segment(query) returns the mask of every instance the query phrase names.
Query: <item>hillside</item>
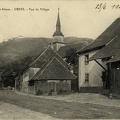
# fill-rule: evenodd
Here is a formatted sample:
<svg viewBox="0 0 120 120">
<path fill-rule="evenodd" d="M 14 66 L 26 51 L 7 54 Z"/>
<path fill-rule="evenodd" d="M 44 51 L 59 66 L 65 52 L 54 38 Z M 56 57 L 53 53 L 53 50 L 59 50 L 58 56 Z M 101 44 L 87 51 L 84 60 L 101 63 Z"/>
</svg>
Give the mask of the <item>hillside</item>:
<svg viewBox="0 0 120 120">
<path fill-rule="evenodd" d="M 83 38 L 71 37 L 68 37 L 64 38 L 64 40 L 66 43 L 71 45 L 71 44 L 84 43 L 88 44 L 92 42 L 93 40 L 94 39 L 87 38 Z"/>
<path fill-rule="evenodd" d="M 4 64 L 9 63 L 16 60 L 22 59 L 26 57 L 28 57 L 35 56 L 41 53 L 45 47 L 46 47 L 51 43 L 52 39 L 53 38 L 32 38 L 29 37 L 25 38 L 14 38 L 7 40 L 9 41 L 5 41 L 1 43 L 0 44 L 0 66 Z M 64 39 L 66 43 L 66 45 L 70 45 L 76 43 L 84 43 L 88 42 L 87 43 L 91 42 L 91 39 L 85 38 L 69 37 L 68 37 Z"/>
</svg>

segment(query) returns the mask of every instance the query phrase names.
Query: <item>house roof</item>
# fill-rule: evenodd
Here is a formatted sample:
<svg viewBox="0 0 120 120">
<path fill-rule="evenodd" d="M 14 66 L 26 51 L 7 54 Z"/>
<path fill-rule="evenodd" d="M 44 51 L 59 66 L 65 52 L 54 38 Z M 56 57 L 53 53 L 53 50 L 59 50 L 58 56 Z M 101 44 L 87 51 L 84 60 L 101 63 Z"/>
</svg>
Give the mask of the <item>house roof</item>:
<svg viewBox="0 0 120 120">
<path fill-rule="evenodd" d="M 117 55 L 112 58 L 108 61 L 106 62 L 109 63 L 120 61 L 120 54 L 118 55 Z"/>
<path fill-rule="evenodd" d="M 111 42 L 101 49 L 95 54 L 90 58 L 90 60 L 99 59 L 105 58 L 113 56 L 115 50 L 118 48 L 119 44 L 120 38 L 116 37 L 111 41 Z"/>
<path fill-rule="evenodd" d="M 76 76 L 69 71 L 55 56 L 51 61 L 44 65 L 45 66 L 41 68 L 31 79 L 32 80 L 71 80 L 76 79 Z"/>
<path fill-rule="evenodd" d="M 118 61 L 120 60 L 120 36 L 116 36 L 112 41 L 100 50 L 89 59 L 90 60 L 100 59 L 105 58 L 111 58 L 107 61 L 109 62 L 113 62 Z"/>
<path fill-rule="evenodd" d="M 53 59 L 53 57 L 55 57 L 68 69 L 70 69 L 70 65 L 65 61 L 62 59 L 62 57 L 54 50 L 50 48 L 52 47 L 48 46 L 37 58 L 37 59 L 32 62 L 29 66 L 29 67 L 40 68 L 41 68 L 47 63 Z"/>
<path fill-rule="evenodd" d="M 78 51 L 79 55 L 80 54 L 91 51 L 102 48 L 104 46 L 112 40 L 115 36 L 119 36 L 120 32 L 120 18 L 116 19 L 102 34 L 96 38 L 97 39 L 90 44 L 84 48 Z"/>
<path fill-rule="evenodd" d="M 77 52 L 78 50 L 83 48 L 86 44 L 84 43 L 77 43 L 79 44 L 74 44 L 65 46 L 60 48 L 58 51 L 58 53 L 61 55 L 59 56 L 66 57 L 66 52 L 71 49 L 76 49 Z"/>
</svg>

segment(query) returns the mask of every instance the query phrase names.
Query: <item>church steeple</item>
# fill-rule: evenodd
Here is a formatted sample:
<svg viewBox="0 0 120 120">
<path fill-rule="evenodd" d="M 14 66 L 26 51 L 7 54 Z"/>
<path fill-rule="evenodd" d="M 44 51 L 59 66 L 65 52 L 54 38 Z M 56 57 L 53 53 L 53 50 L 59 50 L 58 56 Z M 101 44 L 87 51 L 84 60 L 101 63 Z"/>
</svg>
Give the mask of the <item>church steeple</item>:
<svg viewBox="0 0 120 120">
<path fill-rule="evenodd" d="M 56 31 L 61 31 L 61 27 L 59 14 L 59 7 L 58 9 L 58 14 L 56 26 Z"/>
<path fill-rule="evenodd" d="M 56 25 L 56 30 L 53 35 L 53 39 L 51 45 L 51 46 L 54 50 L 58 51 L 60 48 L 61 47 L 65 46 L 64 37 L 64 36 L 61 31 L 60 17 L 59 12 L 59 7 L 58 9 L 58 13 Z"/>
<path fill-rule="evenodd" d="M 53 35 L 54 36 L 63 36 L 62 32 L 61 31 L 60 16 L 59 15 L 59 7 L 58 9 L 58 15 L 56 25 L 56 30 Z"/>
</svg>

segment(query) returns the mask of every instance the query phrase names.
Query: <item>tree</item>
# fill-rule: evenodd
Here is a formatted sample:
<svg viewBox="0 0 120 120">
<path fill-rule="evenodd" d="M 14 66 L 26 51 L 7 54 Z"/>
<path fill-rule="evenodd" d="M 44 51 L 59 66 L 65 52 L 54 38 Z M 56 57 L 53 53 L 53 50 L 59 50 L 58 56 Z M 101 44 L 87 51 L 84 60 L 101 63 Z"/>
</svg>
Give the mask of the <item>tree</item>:
<svg viewBox="0 0 120 120">
<path fill-rule="evenodd" d="M 28 66 L 32 61 L 32 57 L 26 57 L 23 59 L 14 61 L 10 63 L 4 64 L 4 65 L 0 67 L 1 79 L 4 87 L 5 87 L 9 86 L 14 87 L 15 83 L 15 78 L 20 75 L 22 75 L 22 74 L 28 67 Z"/>
<path fill-rule="evenodd" d="M 78 63 L 78 57 L 76 51 L 76 49 L 74 48 L 72 48 L 67 51 L 66 52 L 66 62 L 70 64 L 71 65 L 77 65 Z"/>
<path fill-rule="evenodd" d="M 78 75 L 78 56 L 75 48 L 72 48 L 67 51 L 66 52 L 66 62 L 70 64 L 73 68 L 73 72 L 77 77 Z M 72 80 L 71 83 L 71 89 L 75 91 L 78 91 L 78 79 L 76 80 Z"/>
</svg>

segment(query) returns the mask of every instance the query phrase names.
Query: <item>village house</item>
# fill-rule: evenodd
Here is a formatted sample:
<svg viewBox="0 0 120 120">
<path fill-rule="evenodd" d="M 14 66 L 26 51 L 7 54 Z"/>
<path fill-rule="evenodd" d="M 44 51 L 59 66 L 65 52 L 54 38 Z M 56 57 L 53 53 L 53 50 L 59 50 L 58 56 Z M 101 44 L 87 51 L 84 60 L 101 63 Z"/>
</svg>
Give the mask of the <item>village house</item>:
<svg viewBox="0 0 120 120">
<path fill-rule="evenodd" d="M 109 90 L 111 86 L 109 77 L 110 73 L 109 72 L 110 64 L 107 64 L 106 60 L 107 61 L 111 58 L 112 61 L 109 61 L 109 63 L 113 61 L 112 59 L 115 59 L 115 57 L 112 58 L 112 55 L 113 51 L 117 51 L 118 54 L 118 50 L 116 50 L 117 45 L 120 37 L 120 18 L 118 18 L 99 36 L 97 37 L 95 41 L 94 41 L 86 47 L 78 51 L 79 57 L 79 73 L 78 77 L 79 81 L 79 89 L 80 91 L 95 92 L 100 92 L 101 88 L 102 89 L 106 90 L 107 88 Z M 116 63 L 114 63 L 113 67 Z"/>
<path fill-rule="evenodd" d="M 104 79 L 103 83 L 105 83 L 102 85 L 108 85 L 109 89 L 109 92 L 114 94 L 115 95 L 120 94 L 120 27 L 119 29 L 120 25 L 120 18 L 119 18 L 114 22 L 115 26 L 113 26 L 113 30 L 116 29 L 116 33 L 115 30 L 113 34 L 114 37 L 110 42 L 99 51 L 95 54 L 89 59 L 90 61 L 94 60 L 98 60 L 99 59 L 103 61 L 107 66 L 106 78 L 106 80 L 104 76 L 105 81 Z M 109 84 L 106 84 L 107 83 Z"/>
<path fill-rule="evenodd" d="M 54 94 L 60 93 L 64 91 L 71 91 L 71 82 L 72 80 L 76 80 L 77 78 L 72 72 L 71 67 L 68 63 L 64 61 L 62 57 L 59 55 L 57 51 L 61 48 L 59 47 L 65 46 L 65 43 L 63 39 L 64 37 L 61 31 L 61 26 L 60 21 L 59 12 L 58 10 L 58 14 L 56 26 L 56 30 L 53 35 L 53 39 L 50 45 L 46 48 L 43 51 L 29 66 L 29 67 L 23 74 L 19 79 L 19 76 L 16 80 L 16 89 L 18 89 L 23 92 L 35 94 L 47 94 L 47 95 L 55 93 Z"/>
</svg>

